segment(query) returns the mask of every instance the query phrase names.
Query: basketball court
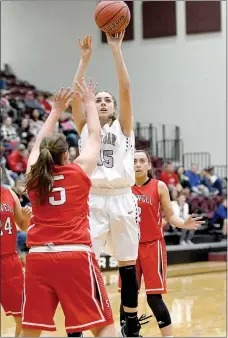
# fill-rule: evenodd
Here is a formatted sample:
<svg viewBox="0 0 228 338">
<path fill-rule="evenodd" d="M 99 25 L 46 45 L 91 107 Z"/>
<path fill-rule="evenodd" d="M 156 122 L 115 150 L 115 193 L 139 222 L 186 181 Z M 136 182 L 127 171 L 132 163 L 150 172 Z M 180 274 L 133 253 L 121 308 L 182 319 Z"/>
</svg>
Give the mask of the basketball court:
<svg viewBox="0 0 228 338">
<path fill-rule="evenodd" d="M 173 325 L 173 335 L 177 337 L 226 337 L 226 262 L 204 262 L 181 265 L 168 266 L 168 294 L 163 297 L 171 313 Z M 116 323 L 116 328 L 118 328 L 120 295 L 117 291 L 117 284 L 118 276 L 117 271 L 103 272 L 113 310 Z M 56 313 L 55 320 L 57 328 L 57 332 L 43 332 L 42 337 L 66 337 L 64 326 L 64 317 L 62 311 L 59 307 Z M 14 337 L 14 322 L 12 318 L 7 316 L 1 310 L 1 337 Z M 141 333 L 143 336 L 156 337 L 160 336 L 160 332 L 157 326 L 154 318 L 152 318 L 150 323 L 143 326 Z M 139 298 L 139 316 L 143 313 L 150 314 L 150 310 L 147 305 L 145 295 L 142 288 Z M 83 336 L 92 336 L 90 332 L 85 332 Z"/>
</svg>

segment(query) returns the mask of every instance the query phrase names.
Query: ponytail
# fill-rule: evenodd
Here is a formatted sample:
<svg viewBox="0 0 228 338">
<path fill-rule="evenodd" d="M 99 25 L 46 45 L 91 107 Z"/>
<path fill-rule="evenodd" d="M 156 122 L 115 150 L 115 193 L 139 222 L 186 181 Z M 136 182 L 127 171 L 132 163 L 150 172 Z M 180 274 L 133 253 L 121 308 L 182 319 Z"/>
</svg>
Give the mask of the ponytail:
<svg viewBox="0 0 228 338">
<path fill-rule="evenodd" d="M 28 192 L 36 189 L 39 200 L 40 205 L 41 204 L 45 201 L 44 200 L 48 193 L 52 190 L 53 186 L 54 174 L 54 162 L 50 152 L 48 148 L 43 148 L 35 164 L 31 166 L 31 170 L 27 176 L 26 183 L 26 188 Z"/>
<path fill-rule="evenodd" d="M 53 188 L 54 178 L 54 165 L 63 165 L 63 153 L 67 151 L 68 147 L 65 136 L 61 134 L 54 134 L 51 136 L 43 139 L 40 146 L 40 153 L 36 163 L 32 165 L 29 173 L 26 178 L 26 192 L 28 193 L 35 190 L 36 191 L 39 204 L 43 203 L 46 197 Z"/>
</svg>

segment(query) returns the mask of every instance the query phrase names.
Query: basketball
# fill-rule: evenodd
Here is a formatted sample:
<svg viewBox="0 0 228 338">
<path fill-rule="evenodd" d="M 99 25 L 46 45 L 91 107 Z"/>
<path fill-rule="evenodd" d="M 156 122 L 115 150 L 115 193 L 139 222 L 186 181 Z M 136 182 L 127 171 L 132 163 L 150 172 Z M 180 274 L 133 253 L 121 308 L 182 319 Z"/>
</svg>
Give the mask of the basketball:
<svg viewBox="0 0 228 338">
<path fill-rule="evenodd" d="M 127 27 L 130 21 L 131 16 L 130 11 L 127 5 L 124 1 L 102 1 L 97 5 L 94 16 L 96 24 L 103 32 L 112 34 L 121 32 L 122 31 Z"/>
</svg>

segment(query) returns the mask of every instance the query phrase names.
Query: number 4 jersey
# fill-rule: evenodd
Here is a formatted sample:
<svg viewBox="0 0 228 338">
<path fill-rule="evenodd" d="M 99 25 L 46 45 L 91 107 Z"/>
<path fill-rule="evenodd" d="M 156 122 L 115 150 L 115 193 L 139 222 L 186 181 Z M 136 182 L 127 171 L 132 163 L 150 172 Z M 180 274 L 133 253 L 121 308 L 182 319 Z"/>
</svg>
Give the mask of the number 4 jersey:
<svg viewBox="0 0 228 338">
<path fill-rule="evenodd" d="M 107 123 L 102 129 L 101 136 L 101 147 L 100 158 L 91 179 L 93 187 L 100 188 L 112 188 L 116 189 L 129 187 L 133 186 L 135 181 L 134 164 L 134 150 L 135 144 L 133 130 L 131 137 L 126 137 L 123 133 L 120 125 L 119 120 L 115 120 L 110 127 Z M 88 129 L 86 124 L 82 130 L 79 145 L 79 150 L 81 151 L 85 145 L 88 139 Z"/>
<path fill-rule="evenodd" d="M 17 231 L 14 219 L 14 217 L 15 201 L 9 189 L 2 187 L 1 188 L 1 222 L 1 229 L 0 227 L 1 235 L 1 242 L 0 251 L 1 255 L 10 254 L 16 252 L 16 241 Z"/>
<path fill-rule="evenodd" d="M 44 203 L 40 204 L 38 198 L 37 191 L 29 191 L 29 197 L 32 205 L 33 215 L 32 223 L 28 230 L 27 239 L 27 246 L 33 246 L 46 245 L 52 243 L 56 245 L 73 244 L 81 244 L 90 246 L 91 242 L 89 229 L 88 212 L 88 196 L 91 185 L 90 179 L 77 164 L 67 164 L 69 165 L 55 166 L 54 171 L 54 183 L 52 191 L 46 196 Z"/>
</svg>

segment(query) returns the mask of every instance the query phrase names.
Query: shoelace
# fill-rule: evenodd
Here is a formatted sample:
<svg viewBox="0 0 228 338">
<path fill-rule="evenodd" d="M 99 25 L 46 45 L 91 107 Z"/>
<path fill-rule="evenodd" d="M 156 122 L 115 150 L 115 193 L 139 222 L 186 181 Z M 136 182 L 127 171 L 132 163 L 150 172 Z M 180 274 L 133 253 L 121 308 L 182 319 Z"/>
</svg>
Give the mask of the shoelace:
<svg viewBox="0 0 228 338">
<path fill-rule="evenodd" d="M 153 315 L 149 315 L 147 316 L 146 314 L 142 314 L 138 320 L 141 326 L 146 324 L 150 322 L 150 321 L 146 319 L 148 319 L 152 317 L 153 317 Z M 145 321 L 146 320 L 148 321 Z"/>
<path fill-rule="evenodd" d="M 144 321 L 152 317 L 153 317 L 153 315 L 149 315 L 147 316 L 146 314 L 142 314 L 138 320 L 138 321 L 140 325 L 144 325 L 150 322 L 149 321 L 149 320 L 145 322 Z M 122 326 L 126 323 L 125 320 L 122 320 L 121 322 L 121 326 Z"/>
</svg>

